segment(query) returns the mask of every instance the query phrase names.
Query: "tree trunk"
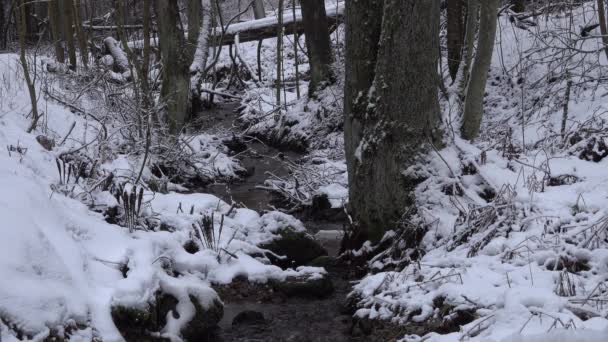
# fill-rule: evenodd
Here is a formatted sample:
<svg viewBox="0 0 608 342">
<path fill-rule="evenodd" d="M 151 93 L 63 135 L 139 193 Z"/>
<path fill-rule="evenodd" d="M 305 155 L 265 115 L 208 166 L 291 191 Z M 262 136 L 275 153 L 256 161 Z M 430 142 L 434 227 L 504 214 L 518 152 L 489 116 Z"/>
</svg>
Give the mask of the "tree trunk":
<svg viewBox="0 0 608 342">
<path fill-rule="evenodd" d="M 324 0 L 306 0 L 301 2 L 301 7 L 306 43 L 309 59 L 311 79 L 309 85 L 309 94 L 313 94 L 323 83 L 331 80 L 331 61 L 332 61 L 329 32 Z"/>
<path fill-rule="evenodd" d="M 4 49 L 6 48 L 6 44 L 5 25 L 5 5 L 3 1 L 0 1 L 0 50 Z"/>
<path fill-rule="evenodd" d="M 62 3 L 60 7 L 63 11 L 63 18 L 65 34 L 65 39 L 67 43 L 68 54 L 70 66 L 70 69 L 75 70 L 77 66 L 76 47 L 75 49 L 74 35 L 73 22 L 74 24 L 73 5 L 73 0 L 58 0 Z"/>
<path fill-rule="evenodd" d="M 469 0 L 467 7 L 466 32 L 465 33 L 464 64 L 462 71 L 463 75 L 461 79 L 460 90 L 461 88 L 461 95 L 464 96 L 470 75 L 470 70 L 474 53 L 474 45 L 478 27 L 479 5 L 479 0 Z"/>
<path fill-rule="evenodd" d="M 156 0 L 156 9 L 162 62 L 163 66 L 161 92 L 161 99 L 165 106 L 167 120 L 170 134 L 178 134 L 183 127 L 187 118 L 190 116 L 191 108 L 189 66 L 187 62 L 188 58 L 185 54 L 186 46 L 184 34 L 178 24 L 180 19 L 179 15 L 178 0 Z"/>
<path fill-rule="evenodd" d="M 602 42 L 604 46 L 604 50 L 607 58 L 608 58 L 608 30 L 606 20 L 606 14 L 605 10 L 604 1 L 602 0 L 597 0 L 597 7 L 599 22 L 600 30 L 602 37 Z"/>
<path fill-rule="evenodd" d="M 383 0 L 359 0 L 346 3 L 345 23 L 346 27 L 345 44 L 345 79 L 344 102 L 344 129 L 345 153 L 347 164 L 349 182 L 349 205 L 356 219 L 361 215 L 355 214 L 360 207 L 362 211 L 366 203 L 364 175 L 358 175 L 359 160 L 355 154 L 361 143 L 363 126 L 366 113 L 367 96 L 374 80 L 378 48 L 382 26 Z M 361 234 L 353 243 L 356 244 L 364 242 L 367 238 L 366 234 Z"/>
<path fill-rule="evenodd" d="M 39 120 L 39 115 L 37 105 L 37 98 L 34 83 L 30 75 L 25 49 L 26 49 L 27 23 L 26 16 L 26 0 L 21 0 L 17 11 L 15 11 L 15 16 L 18 27 L 18 31 L 20 50 L 20 61 L 23 69 L 25 81 L 27 85 L 30 98 L 32 115 L 32 121 L 27 131 L 29 133 L 36 129 L 37 124 Z"/>
<path fill-rule="evenodd" d="M 462 130 L 462 135 L 464 139 L 471 140 L 475 139 L 479 133 L 483 112 L 483 102 L 488 72 L 491 65 L 496 29 L 497 15 L 499 0 L 485 0 L 481 1 L 480 14 L 479 35 L 476 55 L 467 89 L 464 110 Z"/>
<path fill-rule="evenodd" d="M 88 69 L 88 54 L 87 41 L 86 34 L 82 26 L 81 13 L 81 0 L 73 0 L 73 13 L 74 25 L 76 33 L 78 43 L 81 56 L 81 60 L 84 67 Z"/>
<path fill-rule="evenodd" d="M 264 6 L 264 0 L 254 0 L 253 4 L 254 18 L 257 19 L 261 19 L 265 17 L 266 16 Z"/>
<path fill-rule="evenodd" d="M 202 11 L 201 0 L 196 0 L 192 1 L 188 1 L 187 11 L 188 23 L 188 52 L 187 54 L 190 58 L 187 64 L 191 64 L 196 50 L 199 37 L 200 27 L 201 29 Z"/>
<path fill-rule="evenodd" d="M 452 79 L 455 81 L 461 61 L 464 35 L 464 23 L 463 18 L 464 0 L 447 0 L 447 44 L 448 66 L 449 72 Z"/>
<path fill-rule="evenodd" d="M 404 215 L 415 203 L 413 192 L 416 182 L 414 178 L 404 175 L 404 171 L 419 162 L 428 145 L 436 136 L 436 123 L 439 111 L 437 88 L 437 64 L 439 56 L 439 25 L 440 7 L 439 0 L 385 0 L 383 15 L 376 14 L 375 20 L 382 20 L 380 39 L 358 41 L 352 30 L 359 33 L 370 28 L 352 28 L 361 23 L 360 18 L 353 18 L 349 16 L 356 7 L 347 8 L 347 78 L 347 98 L 344 106 L 351 110 L 351 117 L 344 118 L 351 123 L 345 125 L 350 133 L 346 134 L 349 160 L 350 202 L 362 236 L 377 242 L 388 229 L 395 228 Z M 364 55 L 355 56 L 350 49 L 373 50 L 379 40 L 378 52 L 372 86 L 367 89 L 353 87 L 353 76 L 363 85 L 369 84 L 370 68 Z M 358 123 L 358 133 L 361 139 L 356 147 L 352 145 L 353 121 Z M 349 75 L 358 71 L 361 75 Z M 353 65 L 360 68 L 352 70 Z"/>
<path fill-rule="evenodd" d="M 56 59 L 59 63 L 65 63 L 65 56 L 63 34 L 62 28 L 60 24 L 61 22 L 61 18 L 59 4 L 59 0 L 50 0 L 48 6 L 49 18 L 53 43 L 55 49 Z"/>
</svg>

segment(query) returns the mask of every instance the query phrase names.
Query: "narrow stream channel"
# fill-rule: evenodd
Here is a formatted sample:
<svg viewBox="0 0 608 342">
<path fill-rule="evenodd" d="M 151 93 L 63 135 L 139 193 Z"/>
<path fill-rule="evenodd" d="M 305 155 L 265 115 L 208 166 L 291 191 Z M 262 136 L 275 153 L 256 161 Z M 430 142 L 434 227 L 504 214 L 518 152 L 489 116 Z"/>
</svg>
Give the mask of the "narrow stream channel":
<svg viewBox="0 0 608 342">
<path fill-rule="evenodd" d="M 224 317 L 220 323 L 220 341 L 324 341 L 360 341 L 350 336 L 352 321 L 351 316 L 345 308 L 346 298 L 350 288 L 348 273 L 341 267 L 327 267 L 334 289 L 333 293 L 323 298 L 307 298 L 287 297 L 273 291 L 270 285 L 255 285 L 242 281 L 236 281 L 228 288 L 219 291 L 224 303 Z M 267 171 L 279 176 L 288 176 L 288 171 L 283 165 L 280 158 L 289 158 L 295 162 L 303 156 L 293 152 L 281 151 L 256 140 L 245 141 L 247 150 L 239 153 L 238 157 L 241 163 L 249 172 L 249 176 L 242 181 L 226 184 L 212 184 L 198 191 L 214 194 L 229 203 L 233 201 L 260 212 L 271 208 L 272 196 L 269 192 L 258 188 L 267 178 Z M 203 112 L 201 125 L 203 129 L 232 131 L 238 137 L 239 133 L 233 124 L 237 116 L 238 103 L 219 103 L 216 108 Z M 342 222 L 326 222 L 304 221 L 311 234 L 316 235 L 331 257 L 335 257 L 338 253 L 340 240 L 339 233 L 342 228 Z M 251 319 L 241 325 L 234 322 L 235 317 L 244 312 L 253 313 L 259 318 L 259 314 L 263 315 L 263 320 Z"/>
</svg>

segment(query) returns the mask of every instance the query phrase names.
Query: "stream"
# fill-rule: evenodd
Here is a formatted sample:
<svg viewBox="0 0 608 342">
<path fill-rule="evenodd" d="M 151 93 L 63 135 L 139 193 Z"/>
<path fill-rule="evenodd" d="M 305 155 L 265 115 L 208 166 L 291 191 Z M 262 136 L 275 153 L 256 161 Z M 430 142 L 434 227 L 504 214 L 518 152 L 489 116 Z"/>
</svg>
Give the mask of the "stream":
<svg viewBox="0 0 608 342">
<path fill-rule="evenodd" d="M 231 285 L 217 289 L 224 303 L 224 316 L 219 325 L 218 337 L 213 341 L 291 341 L 295 342 L 314 341 L 375 341 L 371 336 L 355 336 L 357 328 L 346 305 L 346 297 L 349 291 L 353 277 L 343 265 L 334 265 L 326 267 L 334 288 L 333 293 L 322 298 L 311 298 L 289 297 L 274 291 L 271 285 L 251 284 L 244 280 L 235 280 Z M 212 184 L 196 191 L 211 193 L 230 203 L 233 201 L 260 212 L 271 209 L 273 197 L 269 192 L 258 188 L 267 178 L 267 171 L 281 177 L 289 174 L 281 161 L 284 157 L 295 161 L 299 160 L 303 155 L 271 147 L 255 139 L 250 139 L 237 156 L 242 164 L 248 171 L 245 179 L 237 182 Z M 216 131 L 216 130 L 231 131 L 238 136 L 238 129 L 234 124 L 237 114 L 238 103 L 224 102 L 202 113 L 199 125 L 205 130 Z M 309 231 L 334 258 L 338 255 L 343 222 L 323 222 L 300 217 Z"/>
</svg>

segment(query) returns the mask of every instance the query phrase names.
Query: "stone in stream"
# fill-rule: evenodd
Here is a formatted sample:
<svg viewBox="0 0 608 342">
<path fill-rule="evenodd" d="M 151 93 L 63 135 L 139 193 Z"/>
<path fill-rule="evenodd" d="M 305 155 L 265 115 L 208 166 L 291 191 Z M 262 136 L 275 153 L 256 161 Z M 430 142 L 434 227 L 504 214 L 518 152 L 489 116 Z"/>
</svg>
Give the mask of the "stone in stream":
<svg viewBox="0 0 608 342">
<path fill-rule="evenodd" d="M 279 282 L 273 282 L 272 285 L 275 291 L 283 294 L 288 297 L 315 298 L 319 298 L 319 299 L 328 297 L 334 292 L 334 286 L 329 276 L 326 274 L 320 277 L 311 278 L 293 277 L 288 277 L 285 281 Z"/>
<path fill-rule="evenodd" d="M 279 237 L 268 243 L 261 245 L 260 247 L 268 250 L 279 256 L 283 256 L 286 258 L 280 258 L 268 253 L 267 256 L 273 264 L 285 269 L 291 267 L 293 268 L 307 264 L 318 257 L 328 255 L 327 251 L 314 239 L 308 234 L 304 232 L 298 232 L 289 227 L 280 230 L 278 233 Z"/>
<path fill-rule="evenodd" d="M 241 325 L 257 325 L 266 323 L 264 316 L 261 312 L 250 310 L 246 310 L 236 315 L 232 321 L 232 326 Z"/>
<path fill-rule="evenodd" d="M 128 307 L 120 305 L 114 305 L 111 310 L 112 319 L 121 334 L 127 341 L 132 342 L 164 341 L 167 339 L 155 338 L 149 335 L 152 332 L 159 332 L 166 324 L 166 317 L 170 314 L 177 319 L 178 315 L 175 310 L 178 303 L 177 299 L 168 294 L 160 293 L 156 296 L 156 302 L 145 303 L 138 307 Z M 195 297 L 191 295 L 190 299 L 195 308 L 195 317 L 182 328 L 181 333 L 182 337 L 187 341 L 204 341 L 211 340 L 217 334 L 218 324 L 223 316 L 223 304 L 218 300 L 214 300 L 212 305 L 207 308 L 203 308 Z"/>
</svg>

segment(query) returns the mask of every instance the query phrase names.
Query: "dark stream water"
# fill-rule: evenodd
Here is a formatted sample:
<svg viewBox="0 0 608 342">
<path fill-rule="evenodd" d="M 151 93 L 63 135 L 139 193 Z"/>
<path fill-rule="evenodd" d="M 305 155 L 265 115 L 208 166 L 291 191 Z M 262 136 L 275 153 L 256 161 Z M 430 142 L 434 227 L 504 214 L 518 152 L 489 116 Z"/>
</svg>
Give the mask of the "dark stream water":
<svg viewBox="0 0 608 342">
<path fill-rule="evenodd" d="M 359 338 L 352 336 L 351 331 L 353 321 L 345 309 L 346 296 L 350 288 L 350 278 L 343 268 L 337 266 L 327 268 L 334 287 L 333 293 L 321 299 L 309 298 L 286 297 L 274 292 L 270 286 L 235 282 L 227 289 L 219 290 L 225 305 L 224 317 L 220 323 L 220 341 L 291 341 L 295 342 L 314 341 L 373 341 L 369 337 Z M 281 161 L 288 158 L 295 162 L 303 156 L 293 152 L 280 151 L 255 139 L 245 139 L 246 150 L 237 154 L 241 163 L 249 172 L 244 180 L 227 184 L 212 184 L 198 191 L 214 194 L 229 203 L 233 201 L 260 212 L 271 208 L 273 197 L 268 191 L 258 188 L 268 177 L 269 172 L 281 177 L 288 176 L 288 170 Z M 221 103 L 216 107 L 203 113 L 201 126 L 205 129 L 231 131 L 238 135 L 238 129 L 234 127 L 234 121 L 238 115 L 235 111 L 238 107 L 238 103 Z M 303 221 L 312 235 L 316 234 L 320 243 L 327 249 L 330 256 L 337 256 L 343 222 L 318 222 L 313 220 Z M 251 311 L 261 313 L 264 317 L 264 321 L 253 324 L 233 324 L 233 320 L 240 312 Z"/>
</svg>

